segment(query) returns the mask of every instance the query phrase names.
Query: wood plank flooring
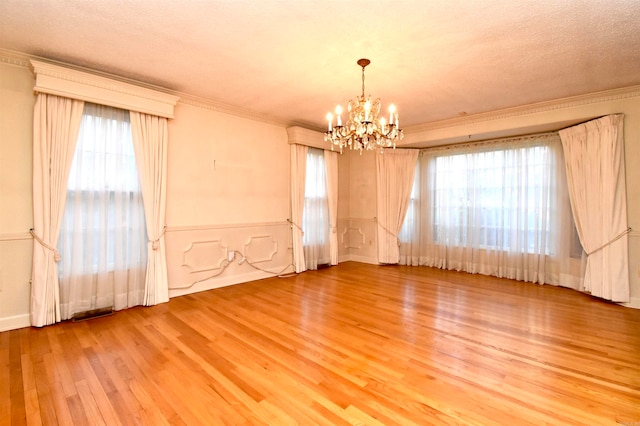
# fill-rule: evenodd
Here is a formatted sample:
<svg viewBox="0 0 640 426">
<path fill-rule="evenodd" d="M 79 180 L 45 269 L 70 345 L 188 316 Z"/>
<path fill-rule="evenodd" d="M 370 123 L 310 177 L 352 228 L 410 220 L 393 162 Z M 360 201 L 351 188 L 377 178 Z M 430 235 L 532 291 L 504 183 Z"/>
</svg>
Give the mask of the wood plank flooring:
<svg viewBox="0 0 640 426">
<path fill-rule="evenodd" d="M 0 424 L 124 425 L 135 424 L 215 425 L 356 424 L 387 425 L 473 424 L 478 425 L 577 424 L 613 424 L 640 425 L 640 310 L 620 307 L 571 290 L 420 267 L 378 266 L 349 262 L 288 278 L 272 278 L 175 298 L 166 304 L 147 308 L 133 308 L 108 317 L 76 323 L 68 322 L 40 329 L 28 328 L 0 333 Z"/>
</svg>

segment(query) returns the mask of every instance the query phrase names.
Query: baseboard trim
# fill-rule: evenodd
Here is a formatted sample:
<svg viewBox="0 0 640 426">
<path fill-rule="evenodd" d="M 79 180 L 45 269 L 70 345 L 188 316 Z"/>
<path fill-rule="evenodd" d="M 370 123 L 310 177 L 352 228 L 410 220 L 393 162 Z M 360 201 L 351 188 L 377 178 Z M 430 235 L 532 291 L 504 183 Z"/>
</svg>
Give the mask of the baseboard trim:
<svg viewBox="0 0 640 426">
<path fill-rule="evenodd" d="M 370 258 L 370 257 L 354 255 L 353 254 L 348 256 L 348 260 L 363 263 L 375 265 L 378 265 L 379 263 L 376 258 Z"/>
<path fill-rule="evenodd" d="M 22 314 L 18 315 L 4 318 L 0 318 L 0 332 L 18 329 L 32 326 L 31 325 L 30 320 L 30 314 Z"/>
<path fill-rule="evenodd" d="M 621 306 L 627 307 L 635 309 L 640 309 L 640 297 L 631 297 L 629 302 L 624 303 L 620 303 Z"/>
<path fill-rule="evenodd" d="M 169 297 L 171 298 L 209 290 L 248 282 L 287 274 L 292 272 L 290 271 L 285 271 L 281 274 L 276 274 L 260 271 L 255 271 L 251 272 L 227 277 L 212 278 L 196 284 L 190 287 L 180 288 L 180 284 L 176 284 L 175 288 L 169 288 Z M 280 268 L 273 268 L 277 270 Z"/>
</svg>

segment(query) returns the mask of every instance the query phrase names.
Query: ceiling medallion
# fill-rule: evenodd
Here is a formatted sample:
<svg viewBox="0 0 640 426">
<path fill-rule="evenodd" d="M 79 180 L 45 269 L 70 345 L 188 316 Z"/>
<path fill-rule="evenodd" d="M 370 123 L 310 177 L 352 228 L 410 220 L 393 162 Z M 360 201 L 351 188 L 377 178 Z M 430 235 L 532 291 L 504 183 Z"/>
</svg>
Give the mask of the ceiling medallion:
<svg viewBox="0 0 640 426">
<path fill-rule="evenodd" d="M 323 139 L 331 144 L 331 149 L 338 147 L 341 153 L 345 147 L 358 151 L 379 149 L 382 153 L 384 148 L 395 148 L 397 142 L 403 139 L 403 132 L 399 127 L 398 114 L 394 105 L 390 105 L 388 109 L 389 115 L 388 123 L 384 116 L 378 118 L 381 109 L 380 98 L 372 102 L 370 96 L 365 98 L 365 67 L 371 63 L 369 59 L 360 59 L 356 63 L 362 67 L 362 94 L 354 100 L 350 100 L 348 104 L 348 119 L 343 126 L 342 121 L 343 108 L 339 105 L 335 108 L 336 124 L 333 126 L 333 113 L 328 113 L 326 117 L 328 124 L 328 129 Z"/>
</svg>

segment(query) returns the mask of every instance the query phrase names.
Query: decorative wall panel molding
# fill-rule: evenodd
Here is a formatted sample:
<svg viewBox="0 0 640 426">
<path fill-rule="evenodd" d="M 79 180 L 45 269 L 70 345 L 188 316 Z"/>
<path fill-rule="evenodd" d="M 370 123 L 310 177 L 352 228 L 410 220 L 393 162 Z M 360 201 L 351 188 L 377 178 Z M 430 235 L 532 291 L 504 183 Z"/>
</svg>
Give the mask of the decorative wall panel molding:
<svg viewBox="0 0 640 426">
<path fill-rule="evenodd" d="M 225 225 L 193 225 L 168 228 L 166 233 L 167 263 L 170 297 L 231 285 L 275 275 L 265 270 L 284 271 L 292 262 L 291 250 L 282 249 L 291 246 L 291 232 L 288 222 Z M 228 255 L 232 252 L 242 253 L 251 263 L 242 261 L 242 256 L 235 256 L 230 261 Z M 266 266 L 264 271 L 252 266 L 256 262 Z"/>
<path fill-rule="evenodd" d="M 183 260 L 182 265 L 189 269 L 191 273 L 201 272 L 214 270 L 222 268 L 222 264 L 227 258 L 228 247 L 222 244 L 221 240 L 211 240 L 209 241 L 202 241 L 192 242 L 187 249 L 183 250 Z"/>
<path fill-rule="evenodd" d="M 361 228 L 351 227 L 346 227 L 341 236 L 341 242 L 345 248 L 352 249 L 361 249 L 366 243 L 366 237 L 364 233 Z"/>
<path fill-rule="evenodd" d="M 272 261 L 274 257 L 278 252 L 278 244 L 272 235 L 261 235 L 257 236 L 251 236 L 248 241 L 244 246 L 243 254 L 251 263 L 267 262 Z"/>
</svg>

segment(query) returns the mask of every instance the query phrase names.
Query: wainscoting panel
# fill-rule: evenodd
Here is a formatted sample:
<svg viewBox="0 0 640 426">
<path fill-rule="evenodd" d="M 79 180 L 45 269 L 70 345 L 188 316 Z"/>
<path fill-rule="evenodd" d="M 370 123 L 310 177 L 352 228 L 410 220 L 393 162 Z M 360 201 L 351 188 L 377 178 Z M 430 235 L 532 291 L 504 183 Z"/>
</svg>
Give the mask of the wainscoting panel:
<svg viewBox="0 0 640 426">
<path fill-rule="evenodd" d="M 272 262 L 274 257 L 278 252 L 278 244 L 276 239 L 270 234 L 267 235 L 253 236 L 249 238 L 249 241 L 244 246 L 244 255 L 254 263 L 267 262 Z"/>
<path fill-rule="evenodd" d="M 222 268 L 224 262 L 227 258 L 228 248 L 219 240 L 212 240 L 208 241 L 200 241 L 192 242 L 183 252 L 183 261 L 182 265 L 189 269 L 191 273 L 209 271 Z"/>
<path fill-rule="evenodd" d="M 268 223 L 175 227 L 167 227 L 166 235 L 167 256 L 170 298 L 182 295 L 292 272 L 291 230 L 287 221 Z"/>
<path fill-rule="evenodd" d="M 343 218 L 338 220 L 339 246 L 339 255 L 340 261 L 351 260 L 366 263 L 377 264 L 377 248 L 376 223 L 373 218 Z"/>
</svg>

